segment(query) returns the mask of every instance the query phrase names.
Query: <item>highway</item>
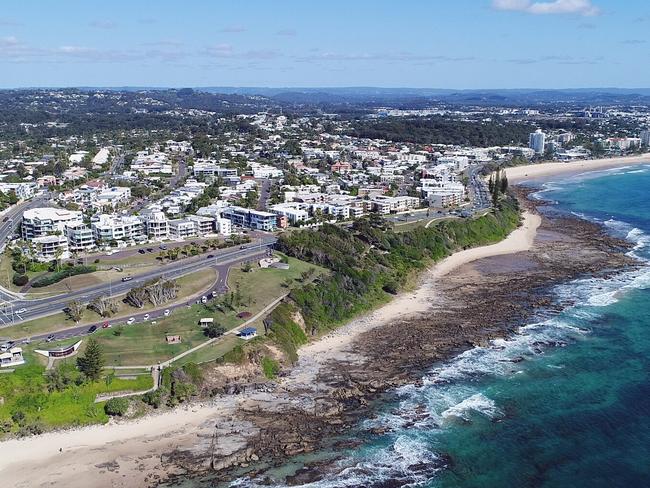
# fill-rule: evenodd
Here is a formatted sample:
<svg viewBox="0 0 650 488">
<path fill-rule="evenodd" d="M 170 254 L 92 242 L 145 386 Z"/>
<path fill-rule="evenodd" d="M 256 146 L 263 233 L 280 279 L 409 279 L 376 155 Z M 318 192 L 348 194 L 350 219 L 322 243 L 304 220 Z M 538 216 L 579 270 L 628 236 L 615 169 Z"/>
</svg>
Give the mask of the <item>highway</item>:
<svg viewBox="0 0 650 488">
<path fill-rule="evenodd" d="M 262 247 L 258 245 L 241 251 L 240 255 L 227 260 L 224 255 L 220 256 L 216 262 L 214 258 L 210 258 L 208 266 L 216 268 L 219 276 L 211 288 L 204 290 L 193 296 L 187 297 L 176 303 L 161 307 L 152 311 L 135 312 L 130 315 L 113 319 L 104 319 L 94 323 L 71 327 L 53 332 L 39 334 L 15 340 L 16 343 L 36 342 L 45 340 L 50 341 L 58 341 L 76 337 L 80 338 L 92 334 L 92 331 L 101 329 L 106 324 L 112 327 L 122 325 L 127 326 L 136 326 L 140 324 L 154 322 L 165 317 L 166 310 L 172 317 L 175 310 L 189 306 L 198 301 L 203 295 L 210 299 L 214 296 L 227 292 L 227 280 L 228 272 L 231 267 L 252 259 L 260 259 L 267 255 L 268 245 Z M 204 258 L 201 262 L 201 269 L 206 266 Z M 129 325 L 128 322 L 131 318 L 135 320 Z M 127 283 L 133 284 L 135 279 Z"/>
<path fill-rule="evenodd" d="M 156 269 L 134 276 L 132 280 L 124 282 L 120 281 L 100 284 L 58 296 L 38 299 L 17 298 L 12 296 L 9 300 L 13 309 L 13 318 L 11 309 L 0 311 L 0 326 L 6 326 L 54 314 L 62 311 L 70 301 L 75 300 L 85 304 L 100 296 L 116 296 L 124 294 L 133 288 L 158 277 L 175 278 L 209 267 L 218 268 L 225 264 L 244 261 L 259 255 L 274 245 L 277 240 L 274 236 L 264 236 L 258 243 L 246 245 L 244 249 L 227 249 L 167 263 Z M 225 273 L 221 272 L 219 281 L 225 280 Z M 218 285 L 222 292 L 225 288 L 225 282 Z M 22 309 L 26 310 L 21 313 L 17 312 Z M 215 257 L 208 258 L 209 254 Z"/>
</svg>

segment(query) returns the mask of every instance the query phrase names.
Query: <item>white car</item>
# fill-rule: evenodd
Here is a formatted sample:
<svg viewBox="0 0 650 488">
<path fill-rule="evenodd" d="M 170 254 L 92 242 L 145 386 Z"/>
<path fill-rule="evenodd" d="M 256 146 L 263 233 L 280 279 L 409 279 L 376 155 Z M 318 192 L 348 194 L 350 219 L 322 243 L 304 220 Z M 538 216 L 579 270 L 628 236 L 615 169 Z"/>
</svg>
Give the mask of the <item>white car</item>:
<svg viewBox="0 0 650 488">
<path fill-rule="evenodd" d="M 149 320 L 150 316 L 149 314 L 145 314 L 143 318 L 144 322 L 145 321 Z"/>
<path fill-rule="evenodd" d="M 136 318 L 132 317 L 127 320 L 127 324 L 130 325 L 134 323 Z"/>
<path fill-rule="evenodd" d="M 27 312 L 27 308 L 22 308 L 20 309 L 15 313 L 22 314 Z"/>
<path fill-rule="evenodd" d="M 164 316 L 167 317 L 170 315 L 170 311 L 171 310 L 167 309 L 165 310 L 164 311 Z"/>
<path fill-rule="evenodd" d="M 205 304 L 205 302 L 206 304 L 208 300 L 206 296 L 202 296 L 201 301 L 201 303 Z"/>
</svg>

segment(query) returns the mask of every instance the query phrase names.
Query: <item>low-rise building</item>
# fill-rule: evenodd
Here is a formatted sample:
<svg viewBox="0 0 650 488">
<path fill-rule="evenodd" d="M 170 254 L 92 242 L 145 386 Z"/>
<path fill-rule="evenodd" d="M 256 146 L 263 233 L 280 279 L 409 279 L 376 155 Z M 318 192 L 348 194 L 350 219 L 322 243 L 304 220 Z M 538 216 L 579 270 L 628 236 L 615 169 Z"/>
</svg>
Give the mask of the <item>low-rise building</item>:
<svg viewBox="0 0 650 488">
<path fill-rule="evenodd" d="M 106 244 L 115 241 L 132 241 L 137 242 L 146 240 L 145 228 L 143 223 L 137 216 L 120 216 L 105 214 L 94 216 L 91 222 L 91 227 L 97 244 Z"/>
<path fill-rule="evenodd" d="M 34 259 L 43 262 L 48 262 L 57 259 L 66 259 L 70 257 L 68 245 L 68 238 L 64 235 L 45 235 L 47 236 L 36 237 L 31 240 L 33 246 L 32 251 Z"/>
<path fill-rule="evenodd" d="M 68 242 L 68 247 L 71 252 L 79 252 L 89 250 L 95 248 L 95 237 L 93 229 L 82 223 L 68 226 L 66 232 Z"/>
<path fill-rule="evenodd" d="M 273 213 L 245 208 L 236 206 L 232 206 L 224 209 L 222 215 L 231 221 L 233 224 L 258 230 L 271 231 L 275 230 L 277 225 L 276 215 Z"/>
<path fill-rule="evenodd" d="M 190 219 L 177 219 L 173 220 L 168 220 L 169 236 L 176 239 L 183 239 L 197 236 L 196 222 Z"/>
</svg>

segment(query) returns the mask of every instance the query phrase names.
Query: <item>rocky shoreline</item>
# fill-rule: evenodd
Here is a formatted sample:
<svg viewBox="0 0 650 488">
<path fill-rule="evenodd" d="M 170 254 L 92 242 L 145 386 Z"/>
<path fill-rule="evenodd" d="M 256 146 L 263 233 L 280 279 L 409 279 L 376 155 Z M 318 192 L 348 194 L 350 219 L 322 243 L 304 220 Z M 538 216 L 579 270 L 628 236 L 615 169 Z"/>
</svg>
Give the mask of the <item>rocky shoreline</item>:
<svg viewBox="0 0 650 488">
<path fill-rule="evenodd" d="M 532 250 L 520 253 L 487 258 L 465 265 L 436 283 L 436 296 L 432 297 L 430 311 L 371 329 L 358 337 L 345 359 L 330 360 L 311 382 L 281 381 L 275 385 L 245 385 L 239 388 L 247 394 L 234 415 L 219 419 L 199 435 L 199 442 L 190 449 L 179 448 L 165 454 L 164 459 L 171 481 L 209 475 L 216 482 L 243 476 L 263 478 L 267 469 L 299 454 L 309 453 L 336 442 L 337 436 L 357 426 L 359 418 L 372 416 L 372 402 L 399 386 L 418 382 L 424 373 L 434 365 L 473 347 L 485 345 L 492 340 L 513 334 L 519 326 L 542 314 L 553 314 L 571 303 L 556 303 L 552 292 L 555 286 L 584 276 L 605 277 L 638 266 L 637 261 L 625 254 L 632 247 L 628 242 L 608 236 L 598 225 L 576 218 L 557 214 L 543 202 L 527 199 L 529 190 L 518 189 L 521 205 L 542 215 L 542 221 Z M 321 477 L 326 466 L 311 465 L 285 481 L 292 485 Z"/>
</svg>

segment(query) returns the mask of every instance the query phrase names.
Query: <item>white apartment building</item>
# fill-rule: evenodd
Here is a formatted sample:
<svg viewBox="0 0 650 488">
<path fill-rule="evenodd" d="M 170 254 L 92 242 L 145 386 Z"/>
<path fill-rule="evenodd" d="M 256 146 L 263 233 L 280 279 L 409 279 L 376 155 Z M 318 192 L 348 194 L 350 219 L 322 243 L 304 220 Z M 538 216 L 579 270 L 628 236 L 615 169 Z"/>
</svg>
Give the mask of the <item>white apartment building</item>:
<svg viewBox="0 0 650 488">
<path fill-rule="evenodd" d="M 176 219 L 168 221 L 169 231 L 169 237 L 176 239 L 183 239 L 192 237 L 196 237 L 198 235 L 195 221 L 188 219 Z"/>
<path fill-rule="evenodd" d="M 162 240 L 169 237 L 169 222 L 164 212 L 158 208 L 151 208 L 142 210 L 141 219 L 144 223 L 146 235 L 151 239 L 156 240 Z"/>
<path fill-rule="evenodd" d="M 96 201 L 96 205 L 99 207 L 110 206 L 114 208 L 123 203 L 128 203 L 131 198 L 131 189 L 128 187 L 113 187 L 108 189 L 103 190 L 97 194 Z"/>
<path fill-rule="evenodd" d="M 375 196 L 370 199 L 370 207 L 372 211 L 382 214 L 387 214 L 399 212 L 417 208 L 420 204 L 420 200 L 416 197 L 404 196 L 393 197 L 383 196 Z"/>
<path fill-rule="evenodd" d="M 22 200 L 26 200 L 32 198 L 35 194 L 37 190 L 38 185 L 34 183 L 0 183 L 0 191 L 5 194 L 9 193 L 13 191 L 16 195 L 18 199 Z"/>
<path fill-rule="evenodd" d="M 645 147 L 649 147 L 650 145 L 650 130 L 643 130 L 640 135 L 641 145 Z"/>
<path fill-rule="evenodd" d="M 225 236 L 230 236 L 232 233 L 232 224 L 231 220 L 223 218 L 216 218 L 215 223 L 216 229 L 219 234 Z"/>
<path fill-rule="evenodd" d="M 452 166 L 454 170 L 459 172 L 465 170 L 469 165 L 469 158 L 466 156 L 444 156 L 437 159 L 438 164 L 443 165 L 447 165 Z"/>
<path fill-rule="evenodd" d="M 141 173 L 145 175 L 156 174 L 162 174 L 171 175 L 173 172 L 172 165 L 169 161 L 168 156 L 164 153 L 158 152 L 141 151 L 137 153 L 135 160 L 131 164 L 131 169 L 132 171 Z"/>
<path fill-rule="evenodd" d="M 33 251 L 35 259 L 42 262 L 46 262 L 58 259 L 66 259 L 70 257 L 68 245 L 68 238 L 64 235 L 45 235 L 47 236 L 36 237 L 30 240 L 34 245 Z"/>
<path fill-rule="evenodd" d="M 66 234 L 68 241 L 68 247 L 71 252 L 77 252 L 89 250 L 95 248 L 95 238 L 93 230 L 84 224 L 79 224 L 75 225 L 67 226 Z"/>
<path fill-rule="evenodd" d="M 254 177 L 262 179 L 273 178 L 280 178 L 284 174 L 282 170 L 269 165 L 266 165 L 258 163 L 250 163 L 250 168 Z"/>
<path fill-rule="evenodd" d="M 21 235 L 23 239 L 28 240 L 56 233 L 64 234 L 68 226 L 83 224 L 82 213 L 78 211 L 72 211 L 49 207 L 38 207 L 40 208 L 29 209 L 24 212 L 21 227 Z"/>
<path fill-rule="evenodd" d="M 226 168 L 222 167 L 212 160 L 202 160 L 200 159 L 194 162 L 193 173 L 195 177 L 202 176 L 210 176 L 226 178 L 229 177 L 237 177 L 238 173 L 236 168 Z"/>
<path fill-rule="evenodd" d="M 207 216 L 191 215 L 186 218 L 195 223 L 196 230 L 198 235 L 201 236 L 208 235 L 214 233 L 215 229 L 215 218 Z"/>
<path fill-rule="evenodd" d="M 289 222 L 293 225 L 303 222 L 309 219 L 309 210 L 308 212 L 309 205 L 302 203 L 280 203 L 282 204 L 273 205 L 270 210 L 277 215 L 285 216 Z"/>
<path fill-rule="evenodd" d="M 454 182 L 442 182 L 431 179 L 424 179 L 420 181 L 422 186 L 420 188 L 423 198 L 428 201 L 430 206 L 438 208 L 443 208 L 460 205 L 465 197 L 465 188 L 462 183 Z"/>
<path fill-rule="evenodd" d="M 540 129 L 539 129 L 529 135 L 529 148 L 534 150 L 535 154 L 539 155 L 543 155 L 545 151 L 545 142 L 546 136 L 544 132 Z"/>
<path fill-rule="evenodd" d="M 92 217 L 91 227 L 96 243 L 100 244 L 115 241 L 133 241 L 137 242 L 146 240 L 143 222 L 138 217 L 132 216 L 119 216 L 104 214 Z"/>
</svg>

